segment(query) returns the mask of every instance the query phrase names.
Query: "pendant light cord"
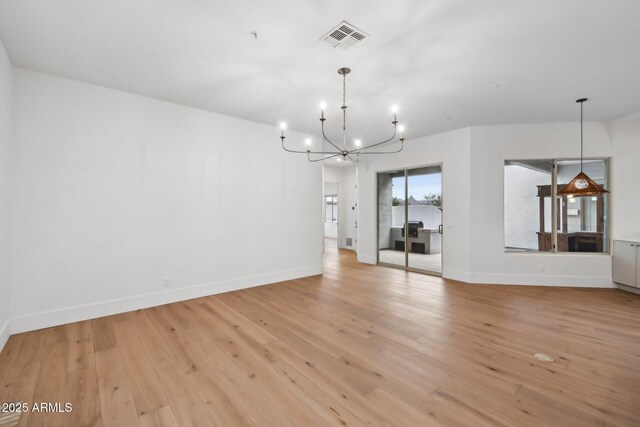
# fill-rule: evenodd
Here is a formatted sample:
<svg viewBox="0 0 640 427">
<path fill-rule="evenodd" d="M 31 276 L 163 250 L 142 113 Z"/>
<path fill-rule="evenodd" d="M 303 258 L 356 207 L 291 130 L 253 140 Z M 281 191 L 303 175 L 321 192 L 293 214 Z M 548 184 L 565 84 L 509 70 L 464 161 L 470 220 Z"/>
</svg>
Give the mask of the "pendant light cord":
<svg viewBox="0 0 640 427">
<path fill-rule="evenodd" d="M 581 172 L 583 172 L 583 106 L 584 102 L 582 102 L 580 103 L 581 115 L 581 123 L 580 121 L 581 127 L 581 134 L 580 132 L 581 140 Z"/>
</svg>

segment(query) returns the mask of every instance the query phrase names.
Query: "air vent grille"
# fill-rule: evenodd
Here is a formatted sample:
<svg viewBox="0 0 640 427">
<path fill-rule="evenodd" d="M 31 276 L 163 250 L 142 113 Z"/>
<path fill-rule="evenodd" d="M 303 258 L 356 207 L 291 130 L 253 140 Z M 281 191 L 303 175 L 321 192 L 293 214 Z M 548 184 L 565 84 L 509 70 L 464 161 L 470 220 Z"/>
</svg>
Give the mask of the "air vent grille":
<svg viewBox="0 0 640 427">
<path fill-rule="evenodd" d="M 334 48 L 339 47 L 343 49 L 347 49 L 369 37 L 365 32 L 358 29 L 352 25 L 345 21 L 343 21 L 319 39 L 328 43 Z"/>
<path fill-rule="evenodd" d="M 337 30 L 332 33 L 331 33 L 329 37 L 333 38 L 339 41 L 340 41 L 348 35 L 340 31 Z"/>
</svg>

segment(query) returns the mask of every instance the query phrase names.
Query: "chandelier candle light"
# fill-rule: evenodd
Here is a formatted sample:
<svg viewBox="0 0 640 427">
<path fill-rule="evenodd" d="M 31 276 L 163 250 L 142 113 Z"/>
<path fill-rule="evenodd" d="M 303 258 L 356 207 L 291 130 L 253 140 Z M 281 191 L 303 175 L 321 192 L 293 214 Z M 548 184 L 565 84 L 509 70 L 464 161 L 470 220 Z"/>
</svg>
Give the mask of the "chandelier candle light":
<svg viewBox="0 0 640 427">
<path fill-rule="evenodd" d="M 304 154 L 306 153 L 309 161 L 314 162 L 335 158 L 339 161 L 343 161 L 350 160 L 354 162 L 358 161 L 360 155 L 371 154 L 390 154 L 402 151 L 404 143 L 404 126 L 398 124 L 397 116 L 398 108 L 396 105 L 392 106 L 393 119 L 392 123 L 393 127 L 393 135 L 388 139 L 368 145 L 363 146 L 362 141 L 355 138 L 352 148 L 347 146 L 347 114 L 346 93 L 346 76 L 351 72 L 351 68 L 343 67 L 338 70 L 338 74 L 343 77 L 343 100 L 341 108 L 342 112 L 342 147 L 330 140 L 326 135 L 324 130 L 326 103 L 322 102 L 320 105 L 321 114 L 320 118 L 321 126 L 321 133 L 324 141 L 330 144 L 328 151 L 321 150 L 319 151 L 311 149 L 312 142 L 310 138 L 305 139 L 306 150 L 296 150 L 285 147 L 285 135 L 286 123 L 282 122 L 280 125 L 281 131 L 280 137 L 283 149 L 288 152 Z M 391 150 L 386 150 L 381 146 L 393 142 L 399 132 L 400 136 L 398 140 L 400 144 L 398 148 Z M 377 150 L 370 150 L 377 147 Z"/>
</svg>

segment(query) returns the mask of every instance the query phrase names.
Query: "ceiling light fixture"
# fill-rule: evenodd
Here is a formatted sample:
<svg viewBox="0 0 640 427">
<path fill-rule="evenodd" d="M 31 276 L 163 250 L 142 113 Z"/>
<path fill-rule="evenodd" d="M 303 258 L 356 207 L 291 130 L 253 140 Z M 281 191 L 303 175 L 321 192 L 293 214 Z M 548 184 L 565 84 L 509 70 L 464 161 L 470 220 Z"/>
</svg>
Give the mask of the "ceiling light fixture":
<svg viewBox="0 0 640 427">
<path fill-rule="evenodd" d="M 609 192 L 586 175 L 583 171 L 583 104 L 589 99 L 583 98 L 575 101 L 580 104 L 580 142 L 581 146 L 580 161 L 580 173 L 567 184 L 558 192 L 558 195 L 563 196 L 567 196 L 571 195 L 575 197 L 588 196 L 604 194 Z"/>
<path fill-rule="evenodd" d="M 402 151 L 404 142 L 404 128 L 402 125 L 398 126 L 397 113 L 398 109 L 397 105 L 393 105 L 391 109 L 393 114 L 393 135 L 389 138 L 379 142 L 367 145 L 363 145 L 361 139 L 355 139 L 353 147 L 347 147 L 347 124 L 346 115 L 347 111 L 346 96 L 346 75 L 351 72 L 351 68 L 343 67 L 338 70 L 338 74 L 343 77 L 343 102 L 340 108 L 342 111 L 342 147 L 332 141 L 326 136 L 324 128 L 326 103 L 322 102 L 320 105 L 321 115 L 320 119 L 321 125 L 321 133 L 324 141 L 329 143 L 328 151 L 323 150 L 312 150 L 309 143 L 306 144 L 308 148 L 304 151 L 291 149 L 285 146 L 285 133 L 286 125 L 283 121 L 280 125 L 282 131 L 280 136 L 283 149 L 288 152 L 306 154 L 310 162 L 314 162 L 321 161 L 332 158 L 337 158 L 337 160 L 349 160 L 357 162 L 361 154 L 390 154 Z M 400 135 L 398 139 L 400 146 L 392 150 L 385 150 L 382 146 L 389 147 L 399 131 Z M 378 150 L 372 151 L 370 149 L 378 147 Z"/>
</svg>

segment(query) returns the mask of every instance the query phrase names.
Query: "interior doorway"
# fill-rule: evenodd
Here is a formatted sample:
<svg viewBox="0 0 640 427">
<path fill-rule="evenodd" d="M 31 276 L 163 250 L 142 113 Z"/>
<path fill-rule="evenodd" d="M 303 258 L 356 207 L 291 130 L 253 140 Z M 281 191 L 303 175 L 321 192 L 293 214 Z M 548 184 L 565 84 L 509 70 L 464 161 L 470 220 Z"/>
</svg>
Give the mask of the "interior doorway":
<svg viewBox="0 0 640 427">
<path fill-rule="evenodd" d="M 442 165 L 436 165 L 377 173 L 378 219 L 378 264 L 440 276 L 442 272 Z"/>
<path fill-rule="evenodd" d="M 323 208 L 324 230 L 325 247 L 333 249 L 337 249 L 338 245 L 338 226 L 339 212 L 338 205 L 339 183 L 335 182 L 324 182 L 324 196 Z"/>
</svg>

